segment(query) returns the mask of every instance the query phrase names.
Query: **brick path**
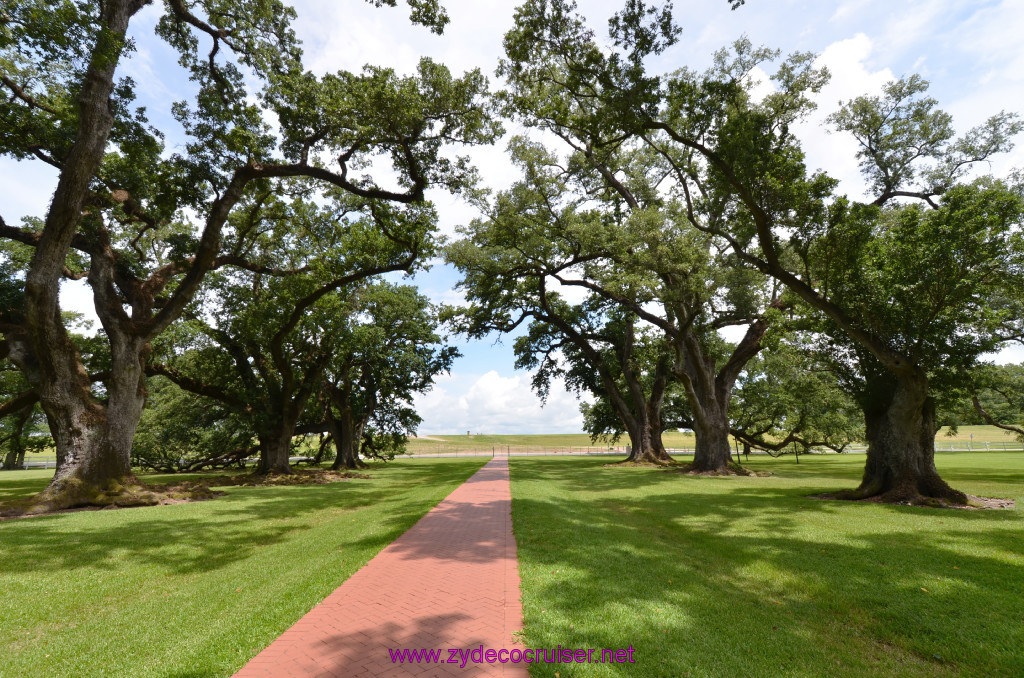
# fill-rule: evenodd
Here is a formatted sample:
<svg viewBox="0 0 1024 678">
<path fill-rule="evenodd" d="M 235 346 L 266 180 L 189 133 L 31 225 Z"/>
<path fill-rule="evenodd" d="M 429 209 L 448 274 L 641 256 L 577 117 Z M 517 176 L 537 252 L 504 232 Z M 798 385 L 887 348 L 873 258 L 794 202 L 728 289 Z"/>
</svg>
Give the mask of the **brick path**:
<svg viewBox="0 0 1024 678">
<path fill-rule="evenodd" d="M 511 636 L 522 628 L 522 613 L 515 543 L 511 527 L 511 502 L 507 459 L 492 460 L 247 664 L 236 677 L 329 676 L 352 678 L 387 676 L 494 676 L 527 678 L 526 664 L 477 664 L 392 664 L 388 649 L 453 648 L 522 649 Z"/>
</svg>

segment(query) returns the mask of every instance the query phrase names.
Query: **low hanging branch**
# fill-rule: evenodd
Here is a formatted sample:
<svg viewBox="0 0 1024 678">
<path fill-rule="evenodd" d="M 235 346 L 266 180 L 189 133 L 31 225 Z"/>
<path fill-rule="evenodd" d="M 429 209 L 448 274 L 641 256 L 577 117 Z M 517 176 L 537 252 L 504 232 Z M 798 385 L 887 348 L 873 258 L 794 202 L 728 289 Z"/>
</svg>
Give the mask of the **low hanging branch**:
<svg viewBox="0 0 1024 678">
<path fill-rule="evenodd" d="M 991 415 L 982 405 L 977 394 L 972 392 L 972 401 L 974 408 L 988 424 L 1007 431 L 1014 433 L 1019 436 L 1024 440 L 1024 427 L 1007 424 L 1000 422 Z"/>
</svg>

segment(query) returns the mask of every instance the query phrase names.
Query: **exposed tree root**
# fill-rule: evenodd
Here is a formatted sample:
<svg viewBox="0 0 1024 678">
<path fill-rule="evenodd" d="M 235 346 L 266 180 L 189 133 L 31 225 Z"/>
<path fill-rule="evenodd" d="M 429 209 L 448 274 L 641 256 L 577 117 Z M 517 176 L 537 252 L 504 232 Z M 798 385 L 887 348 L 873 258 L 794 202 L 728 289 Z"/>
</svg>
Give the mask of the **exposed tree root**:
<svg viewBox="0 0 1024 678">
<path fill-rule="evenodd" d="M 770 472 L 762 471 L 756 471 L 746 468 L 735 462 L 731 462 L 721 469 L 708 469 L 700 468 L 692 462 L 673 469 L 669 469 L 665 472 L 684 474 L 692 476 L 719 477 L 735 476 L 760 477 L 764 477 L 772 475 Z"/>
<path fill-rule="evenodd" d="M 183 482 L 160 485 L 144 484 L 133 477 L 112 482 L 101 488 L 78 480 L 68 480 L 59 487 L 51 487 L 31 498 L 11 501 L 0 504 L 0 519 L 36 516 L 70 511 L 136 507 L 209 500 L 225 493 L 211 490 L 207 482 Z"/>
<path fill-rule="evenodd" d="M 982 497 L 958 493 L 963 496 L 963 501 L 955 501 L 956 497 L 933 497 L 920 494 L 910 495 L 906 492 L 896 492 L 892 491 L 865 496 L 857 490 L 844 490 L 839 492 L 810 495 L 812 498 L 830 500 L 858 501 L 868 503 L 883 503 L 897 505 L 920 506 L 936 508 L 964 509 L 969 510 L 1014 508 L 1016 501 L 1009 499 Z"/>
<path fill-rule="evenodd" d="M 281 486 L 304 485 L 321 485 L 353 479 L 370 479 L 371 475 L 349 471 L 341 471 L 317 469 L 294 470 L 287 474 L 266 474 L 248 473 L 229 476 L 221 476 L 212 481 L 213 486 Z"/>
<path fill-rule="evenodd" d="M 667 461 L 652 460 L 648 461 L 635 461 L 627 459 L 621 461 L 604 464 L 604 468 L 619 468 L 628 467 L 651 468 L 660 468 L 673 467 L 678 465 L 677 461 L 671 459 Z"/>
</svg>

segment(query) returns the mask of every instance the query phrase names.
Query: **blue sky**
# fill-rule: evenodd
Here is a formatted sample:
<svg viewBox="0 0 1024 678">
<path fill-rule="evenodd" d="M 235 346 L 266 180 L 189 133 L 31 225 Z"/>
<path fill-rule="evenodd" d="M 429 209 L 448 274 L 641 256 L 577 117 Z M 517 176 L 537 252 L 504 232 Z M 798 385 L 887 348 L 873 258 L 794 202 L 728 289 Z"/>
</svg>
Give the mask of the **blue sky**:
<svg viewBox="0 0 1024 678">
<path fill-rule="evenodd" d="M 1024 111 L 1024 53 L 1019 44 L 1024 31 L 1024 0 L 847 0 L 843 2 L 784 0 L 752 0 L 733 13 L 725 0 L 676 0 L 676 14 L 684 29 L 680 43 L 659 58 L 656 68 L 706 67 L 713 51 L 745 34 L 756 44 L 792 51 L 813 51 L 834 77 L 818 99 L 820 111 L 798 129 L 811 167 L 826 169 L 852 195 L 862 191 L 852 139 L 827 133 L 821 122 L 839 101 L 878 91 L 889 79 L 918 72 L 931 82 L 930 92 L 953 117 L 958 128 L 964 131 L 1002 109 Z M 421 55 L 428 55 L 458 72 L 478 67 L 491 76 L 501 54 L 501 37 L 511 26 L 515 3 L 491 0 L 461 0 L 444 2 L 453 20 L 442 37 L 408 24 L 405 9 L 376 9 L 359 0 L 301 0 L 293 3 L 299 15 L 295 28 L 304 45 L 307 67 L 317 72 L 358 69 L 365 63 L 389 66 L 410 73 Z M 420 434 L 464 433 L 571 432 L 582 430 L 576 396 L 555 388 L 545 408 L 529 389 L 530 374 L 515 371 L 510 338 L 500 342 L 455 340 L 463 353 L 452 372 L 416 402 L 424 419 Z M 158 7 L 148 7 L 132 26 L 138 50 L 122 70 L 136 79 L 140 95 L 154 124 L 173 130 L 168 105 L 189 90 L 173 53 L 152 37 Z M 0 158 L 1 214 L 11 224 L 24 215 L 42 215 L 55 183 L 53 173 L 38 163 L 19 163 Z M 500 190 L 516 178 L 499 145 L 471 153 L 486 184 Z M 459 276 L 448 267 L 436 264 L 430 272 L 418 275 L 414 281 L 436 301 L 457 301 L 452 289 Z M 475 216 L 474 209 L 446 195 L 433 193 L 446 234 Z M 620 2 L 578 0 L 599 35 Z M 83 288 L 68 285 L 62 298 L 64 307 L 89 313 L 92 299 Z M 1024 151 L 1018 149 L 992 163 L 991 170 L 1000 175 L 1012 167 L 1024 167 Z M 1024 361 L 1024 351 L 1001 354 L 1000 360 Z M 173 133 L 167 137 L 170 144 L 180 143 Z"/>
</svg>

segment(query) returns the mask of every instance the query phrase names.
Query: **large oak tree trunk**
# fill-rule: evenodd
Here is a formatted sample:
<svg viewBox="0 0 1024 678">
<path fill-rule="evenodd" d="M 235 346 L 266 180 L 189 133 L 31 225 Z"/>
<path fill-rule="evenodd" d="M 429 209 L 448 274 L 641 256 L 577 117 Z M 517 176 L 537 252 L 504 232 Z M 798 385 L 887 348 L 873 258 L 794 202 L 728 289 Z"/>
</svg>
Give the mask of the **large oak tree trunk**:
<svg viewBox="0 0 1024 678">
<path fill-rule="evenodd" d="M 24 467 L 25 455 L 25 448 L 22 440 L 25 426 L 32 414 L 33 409 L 31 406 L 23 412 L 16 419 L 13 432 L 10 438 L 10 447 L 8 452 L 4 459 L 3 465 L 3 469 L 8 470 L 21 469 Z"/>
<path fill-rule="evenodd" d="M 669 455 L 663 444 L 660 417 L 660 402 L 658 403 L 649 403 L 644 416 L 634 418 L 627 429 L 631 445 L 629 456 L 625 461 L 637 463 L 669 464 L 674 462 L 673 458 Z M 651 417 L 652 413 L 658 416 Z"/>
<path fill-rule="evenodd" d="M 25 356 L 32 364 L 18 363 L 37 391 L 57 447 L 58 468 L 50 485 L 37 498 L 36 504 L 47 510 L 87 504 L 103 492 L 119 492 L 123 483 L 133 481 L 129 465 L 131 442 L 138 421 L 132 401 L 137 397 L 111 389 L 111 403 L 106 409 L 91 396 L 89 377 L 60 317 L 59 286 L 71 243 L 81 220 L 90 184 L 100 164 L 114 120 L 110 104 L 116 70 L 130 18 L 142 6 L 138 1 L 112 0 L 102 5 L 100 20 L 102 27 L 83 78 L 79 99 L 79 130 L 65 160 L 25 282 L 25 313 L 31 356 Z M 121 378 L 131 382 L 132 373 Z"/>
<path fill-rule="evenodd" d="M 743 339 L 737 344 L 727 362 L 716 372 L 716 360 L 706 355 L 700 338 L 692 331 L 687 331 L 680 346 L 679 358 L 682 364 L 677 366 L 676 373 L 683 381 L 688 403 L 693 414 L 693 428 L 696 440 L 694 459 L 685 469 L 700 473 L 726 474 L 739 467 L 739 458 L 733 462 L 729 440 L 730 425 L 729 408 L 732 391 L 742 369 L 761 349 L 761 343 L 768 328 L 768 321 L 762 318 L 750 323 Z"/>
<path fill-rule="evenodd" d="M 258 428 L 258 437 L 260 457 L 256 473 L 263 475 L 272 474 L 291 474 L 292 470 L 290 466 L 291 441 L 294 436 L 298 417 L 290 407 L 276 413 L 270 420 Z"/>
<path fill-rule="evenodd" d="M 694 459 L 689 469 L 697 472 L 720 473 L 728 473 L 732 458 L 729 437 L 729 427 L 728 414 L 719 407 L 706 407 L 704 409 L 704 417 L 695 421 L 694 429 L 696 440 Z"/>
<path fill-rule="evenodd" d="M 292 473 L 290 462 L 291 441 L 293 432 L 281 429 L 274 431 L 268 431 L 258 436 L 260 458 L 256 472 L 261 475 L 274 474 L 288 474 Z"/>
<path fill-rule="evenodd" d="M 365 468 L 366 464 L 359 459 L 358 453 L 359 443 L 362 433 L 362 425 L 355 420 L 350 409 L 342 409 L 336 418 L 332 413 L 328 417 L 328 427 L 336 446 L 336 458 L 332 466 L 333 470 Z"/>
<path fill-rule="evenodd" d="M 927 378 L 918 372 L 896 376 L 873 404 L 865 408 L 866 435 L 868 440 L 868 453 L 862 481 L 858 489 L 839 495 L 848 498 L 878 497 L 887 502 L 914 503 L 946 502 L 960 505 L 967 504 L 967 495 L 950 487 L 939 475 L 934 462 L 934 437 L 937 430 L 933 400 L 930 396 Z"/>
<path fill-rule="evenodd" d="M 86 385 L 89 379 L 82 368 L 73 383 L 75 388 L 67 388 L 69 384 L 39 382 L 40 402 L 46 415 L 56 447 L 57 469 L 48 487 L 36 497 L 35 503 L 38 509 L 53 510 L 103 502 L 103 497 L 122 494 L 126 488 L 139 486 L 131 470 L 131 452 L 133 440 L 145 400 L 145 380 L 143 366 L 148 343 L 116 331 L 109 331 L 112 355 L 111 376 L 107 384 L 108 402 L 105 408 L 95 400 Z M 77 352 L 72 345 L 69 349 L 76 360 Z M 125 503 L 135 503 L 126 497 Z"/>
</svg>

